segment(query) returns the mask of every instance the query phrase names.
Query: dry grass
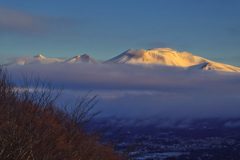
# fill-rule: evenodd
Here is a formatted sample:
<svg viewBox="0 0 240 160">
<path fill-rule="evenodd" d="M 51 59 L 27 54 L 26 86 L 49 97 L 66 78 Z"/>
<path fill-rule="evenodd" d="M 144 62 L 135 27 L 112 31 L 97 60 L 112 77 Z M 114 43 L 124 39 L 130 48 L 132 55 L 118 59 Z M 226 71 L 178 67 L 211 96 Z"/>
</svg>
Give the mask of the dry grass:
<svg viewBox="0 0 240 160">
<path fill-rule="evenodd" d="M 21 86 L 16 86 L 15 84 L 4 71 L 1 71 L 0 76 L 0 159 L 18 160 L 22 159 L 27 160 L 49 160 L 53 159 L 60 160 L 121 160 L 126 158 L 126 157 L 113 150 L 113 145 L 105 142 L 100 143 L 101 134 L 97 133 L 89 132 L 83 129 L 83 126 L 89 122 L 97 113 L 93 114 L 89 114 L 95 103 L 95 97 L 89 99 L 87 96 L 80 98 L 78 102 L 70 107 L 68 103 L 64 106 L 65 110 L 61 110 L 56 107 L 56 100 L 61 96 L 62 92 L 61 90 L 55 90 L 49 82 L 38 79 L 33 82 L 25 78 Z"/>
</svg>

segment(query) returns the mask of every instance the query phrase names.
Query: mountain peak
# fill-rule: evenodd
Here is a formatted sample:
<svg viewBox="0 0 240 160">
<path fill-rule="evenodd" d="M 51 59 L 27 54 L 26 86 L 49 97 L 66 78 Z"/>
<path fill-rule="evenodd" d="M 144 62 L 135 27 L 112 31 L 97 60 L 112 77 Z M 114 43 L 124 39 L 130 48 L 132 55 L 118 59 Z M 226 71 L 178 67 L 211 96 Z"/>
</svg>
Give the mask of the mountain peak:
<svg viewBox="0 0 240 160">
<path fill-rule="evenodd" d="M 119 55 L 105 62 L 115 63 L 138 64 L 152 64 L 181 67 L 187 68 L 190 67 L 189 69 L 213 70 L 217 70 L 231 72 L 240 72 L 240 68 L 239 68 L 232 66 L 211 61 L 201 57 L 196 56 L 187 52 L 178 52 L 173 50 L 169 48 L 155 48 L 146 50 L 142 49 L 130 49 Z"/>
<path fill-rule="evenodd" d="M 151 50 L 154 51 L 152 50 L 163 51 L 175 51 L 170 48 L 151 48 L 153 49 L 149 49 L 147 50 Z"/>
<path fill-rule="evenodd" d="M 81 55 L 82 56 L 79 55 L 72 58 L 78 59 L 87 58 L 91 58 L 89 55 L 85 54 Z"/>
<path fill-rule="evenodd" d="M 35 58 L 46 58 L 40 54 L 35 56 L 33 57 Z"/>
<path fill-rule="evenodd" d="M 90 63 L 100 63 L 98 61 L 92 58 L 88 55 L 86 54 L 84 54 L 80 56 L 81 55 L 79 55 L 65 61 L 67 63 L 83 63 L 81 62 Z"/>
<path fill-rule="evenodd" d="M 79 59 L 82 57 L 79 55 L 72 58 Z"/>
<path fill-rule="evenodd" d="M 169 48 L 155 48 L 146 50 L 142 49 L 132 49 L 128 50 L 116 57 L 108 61 L 109 62 L 119 63 L 138 64 L 157 64 L 173 66 L 186 67 L 206 62 L 206 59 L 196 56 L 186 52 L 178 52 L 173 50 Z"/>
<path fill-rule="evenodd" d="M 83 58 L 92 58 L 89 56 L 90 55 L 84 54 L 80 56 Z"/>
</svg>

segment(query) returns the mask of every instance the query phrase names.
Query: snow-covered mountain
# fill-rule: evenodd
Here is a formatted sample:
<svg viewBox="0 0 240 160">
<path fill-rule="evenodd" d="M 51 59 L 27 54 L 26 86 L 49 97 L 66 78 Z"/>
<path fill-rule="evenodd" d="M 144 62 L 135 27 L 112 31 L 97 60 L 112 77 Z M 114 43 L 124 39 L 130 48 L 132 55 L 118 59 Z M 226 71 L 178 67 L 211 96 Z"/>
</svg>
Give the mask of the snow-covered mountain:
<svg viewBox="0 0 240 160">
<path fill-rule="evenodd" d="M 89 55 L 85 54 L 81 56 L 76 56 L 70 59 L 65 60 L 54 58 L 47 58 L 41 55 L 37 55 L 33 57 L 26 57 L 20 58 L 14 61 L 7 64 L 5 64 L 5 66 L 22 65 L 39 64 L 43 64 L 60 63 L 94 63 L 98 64 L 99 62 L 96 60 L 90 57 Z"/>
<path fill-rule="evenodd" d="M 38 64 L 44 64 L 57 63 L 62 62 L 65 60 L 61 60 L 56 58 L 46 58 L 43 56 L 39 54 L 40 55 L 37 55 L 33 57 L 26 57 L 20 58 L 14 61 L 4 65 L 6 66 L 19 65 L 23 65 Z"/>
<path fill-rule="evenodd" d="M 240 68 L 232 66 L 225 64 L 214 62 L 191 54 L 187 52 L 177 52 L 169 48 L 156 48 L 147 50 L 141 49 L 131 49 L 105 62 L 108 63 L 114 63 L 135 64 L 153 64 L 164 65 L 182 67 L 189 69 L 206 70 L 215 70 L 231 72 L 240 72 Z"/>
<path fill-rule="evenodd" d="M 66 63 L 84 63 L 82 62 L 87 63 L 98 63 L 96 64 L 100 63 L 96 60 L 90 57 L 89 55 L 85 54 L 84 55 L 78 56 L 76 56 L 70 59 L 63 61 Z"/>
<path fill-rule="evenodd" d="M 216 70 L 230 72 L 240 72 L 240 68 L 225 64 L 214 62 L 201 57 L 196 56 L 191 54 L 187 52 L 178 52 L 173 50 L 169 48 L 156 48 L 147 50 L 141 49 L 132 49 L 128 50 L 121 54 L 105 62 L 105 63 L 109 63 L 132 64 L 153 64 L 180 67 L 191 70 Z M 99 64 L 101 63 L 92 58 L 89 55 L 85 54 L 84 55 L 78 56 L 65 60 L 54 58 L 46 58 L 41 55 L 39 55 L 32 57 L 28 57 L 20 58 L 12 62 L 4 65 L 6 66 L 19 65 L 42 64 L 46 64 L 57 63 L 62 64 L 66 63 L 70 64 L 81 63 Z"/>
</svg>

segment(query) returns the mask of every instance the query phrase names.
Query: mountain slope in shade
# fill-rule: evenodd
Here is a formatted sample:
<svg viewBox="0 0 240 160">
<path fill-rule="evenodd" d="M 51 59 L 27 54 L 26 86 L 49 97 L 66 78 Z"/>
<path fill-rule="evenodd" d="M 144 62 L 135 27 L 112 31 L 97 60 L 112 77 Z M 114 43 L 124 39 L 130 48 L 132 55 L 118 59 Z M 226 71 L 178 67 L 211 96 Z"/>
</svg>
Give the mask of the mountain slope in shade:
<svg viewBox="0 0 240 160">
<path fill-rule="evenodd" d="M 84 63 L 82 62 L 87 63 L 94 63 L 98 64 L 99 62 L 96 60 L 90 57 L 89 55 L 85 54 L 84 55 L 78 56 L 76 56 L 70 59 L 63 61 L 66 63 Z"/>
<path fill-rule="evenodd" d="M 4 65 L 8 66 L 17 65 L 22 65 L 37 64 L 44 64 L 57 63 L 62 62 L 64 61 L 56 58 L 45 58 L 45 57 L 41 55 L 37 55 L 33 57 L 28 57 L 20 58 L 14 61 Z"/>
<path fill-rule="evenodd" d="M 206 70 L 215 70 L 231 72 L 240 72 L 240 68 L 224 64 L 211 61 L 191 54 L 187 52 L 177 52 L 169 48 L 156 48 L 148 50 L 140 49 L 131 49 L 105 62 L 108 63 L 113 63 L 134 64 L 153 64 L 164 65 L 182 67 L 189 69 Z"/>
</svg>

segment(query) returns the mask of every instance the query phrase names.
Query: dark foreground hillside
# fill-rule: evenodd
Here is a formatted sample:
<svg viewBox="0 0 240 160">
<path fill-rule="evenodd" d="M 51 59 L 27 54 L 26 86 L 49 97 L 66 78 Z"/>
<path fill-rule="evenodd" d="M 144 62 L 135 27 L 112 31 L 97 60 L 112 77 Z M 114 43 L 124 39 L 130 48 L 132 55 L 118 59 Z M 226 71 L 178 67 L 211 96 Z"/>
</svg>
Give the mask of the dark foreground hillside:
<svg viewBox="0 0 240 160">
<path fill-rule="evenodd" d="M 7 74 L 1 72 L 0 75 L 0 159 L 18 160 L 22 159 L 27 160 L 49 160 L 53 159 L 62 160 L 121 160 L 126 158 L 117 152 L 115 152 L 112 144 L 105 142 L 100 142 L 101 133 L 92 131 L 90 132 L 84 130 L 84 125 L 88 123 L 95 115 L 95 114 L 90 115 L 89 112 L 92 108 L 94 104 L 95 98 L 89 99 L 86 97 L 81 97 L 75 105 L 65 104 L 65 110 L 59 110 L 54 104 L 61 94 L 61 91 L 57 91 L 52 88 L 52 84 L 45 81 L 36 80 L 32 83 L 25 79 L 22 83 L 22 86 L 16 86 L 11 80 Z M 71 110 L 68 109 L 69 106 Z"/>
</svg>

